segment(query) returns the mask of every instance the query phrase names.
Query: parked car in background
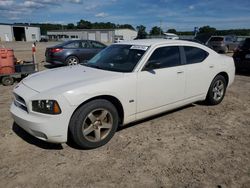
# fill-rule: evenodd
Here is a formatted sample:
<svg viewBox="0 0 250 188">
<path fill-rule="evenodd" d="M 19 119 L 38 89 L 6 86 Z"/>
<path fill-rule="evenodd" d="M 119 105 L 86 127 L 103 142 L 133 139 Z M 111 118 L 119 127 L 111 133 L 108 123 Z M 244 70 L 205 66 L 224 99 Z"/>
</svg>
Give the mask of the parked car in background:
<svg viewBox="0 0 250 188">
<path fill-rule="evenodd" d="M 119 43 L 124 41 L 124 39 L 122 38 L 116 38 L 114 41 L 114 43 Z"/>
<path fill-rule="evenodd" d="M 234 60 L 235 64 L 236 70 L 241 70 L 245 69 L 249 71 L 250 71 L 250 38 L 247 38 L 243 41 L 242 41 L 236 49 L 233 55 Z"/>
<path fill-rule="evenodd" d="M 164 33 L 163 32 L 164 36 L 165 39 L 169 39 L 178 40 L 179 38 L 179 36 L 173 33 Z"/>
<path fill-rule="evenodd" d="M 195 40 L 200 41 L 200 43 L 204 44 L 205 45 L 206 45 L 208 40 L 209 40 L 212 35 L 211 33 L 200 33 L 202 34 L 197 34 L 194 38 Z"/>
<path fill-rule="evenodd" d="M 235 70 L 233 59 L 227 56 L 221 55 L 207 47 L 197 43 L 178 40 L 149 39 L 145 40 L 135 40 L 111 45 L 99 53 L 90 60 L 84 64 L 68 67 L 64 67 L 54 70 L 47 70 L 30 76 L 23 80 L 14 90 L 14 100 L 11 106 L 11 112 L 16 123 L 32 135 L 40 139 L 50 142 L 63 143 L 70 137 L 82 148 L 95 148 L 106 144 L 114 135 L 118 127 L 136 121 L 195 102 L 204 100 L 211 105 L 217 105 L 223 100 L 227 87 L 233 83 Z"/>
<path fill-rule="evenodd" d="M 99 52 L 103 49 L 106 48 L 106 45 L 102 43 L 97 41 L 87 40 L 71 40 L 55 46 L 47 48 L 45 54 L 46 58 L 46 62 L 53 64 L 75 65 L 90 59 Z"/>
<path fill-rule="evenodd" d="M 232 36 L 213 36 L 208 40 L 207 45 L 219 53 L 228 53 L 230 51 L 234 51 L 237 47 L 239 43 L 236 41 L 236 37 Z"/>
</svg>

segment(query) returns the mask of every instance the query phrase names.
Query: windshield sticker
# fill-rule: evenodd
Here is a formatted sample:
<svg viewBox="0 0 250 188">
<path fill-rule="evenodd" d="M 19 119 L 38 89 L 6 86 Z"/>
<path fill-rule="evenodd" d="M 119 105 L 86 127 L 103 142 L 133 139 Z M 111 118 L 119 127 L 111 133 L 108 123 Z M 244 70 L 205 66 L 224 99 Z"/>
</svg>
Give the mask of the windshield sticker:
<svg viewBox="0 0 250 188">
<path fill-rule="evenodd" d="M 130 50 L 131 49 L 142 50 L 146 51 L 148 48 L 148 46 L 132 45 L 134 46 L 131 46 Z"/>
</svg>

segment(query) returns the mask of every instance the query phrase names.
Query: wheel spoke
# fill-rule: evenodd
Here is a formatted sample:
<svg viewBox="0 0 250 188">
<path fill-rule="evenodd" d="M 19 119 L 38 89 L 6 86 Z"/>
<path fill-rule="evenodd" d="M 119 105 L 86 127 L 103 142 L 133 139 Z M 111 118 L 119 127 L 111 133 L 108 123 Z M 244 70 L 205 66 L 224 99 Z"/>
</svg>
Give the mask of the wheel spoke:
<svg viewBox="0 0 250 188">
<path fill-rule="evenodd" d="M 102 122 L 106 117 L 108 113 L 108 111 L 104 110 L 103 110 L 99 117 L 99 118 Z"/>
<path fill-rule="evenodd" d="M 100 129 L 96 129 L 95 131 L 94 129 L 95 135 L 95 139 L 96 141 L 100 141 L 101 139 L 101 133 Z"/>
<path fill-rule="evenodd" d="M 111 129 L 112 128 L 112 124 L 110 123 L 102 123 L 102 126 L 99 128 Z"/>
<path fill-rule="evenodd" d="M 217 92 L 214 92 L 214 95 L 213 97 L 216 101 L 217 99 Z"/>
<path fill-rule="evenodd" d="M 89 134 L 94 131 L 94 128 L 92 124 L 87 128 L 83 130 L 84 137 L 85 136 Z"/>
<path fill-rule="evenodd" d="M 88 116 L 89 120 L 90 118 L 91 123 L 94 123 L 96 121 L 96 117 L 92 114 L 94 113 L 90 113 Z"/>
<path fill-rule="evenodd" d="M 218 86 L 218 89 L 221 90 L 224 88 L 224 85 L 222 84 Z"/>
</svg>

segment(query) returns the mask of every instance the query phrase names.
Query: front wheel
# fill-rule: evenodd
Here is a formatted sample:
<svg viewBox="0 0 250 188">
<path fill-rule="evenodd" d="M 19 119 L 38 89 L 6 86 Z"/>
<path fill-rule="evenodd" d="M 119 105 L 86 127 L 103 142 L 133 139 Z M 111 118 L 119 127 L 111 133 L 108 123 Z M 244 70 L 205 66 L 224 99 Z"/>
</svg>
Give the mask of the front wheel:
<svg viewBox="0 0 250 188">
<path fill-rule="evenodd" d="M 106 100 L 101 99 L 97 99 L 83 105 L 76 111 L 72 117 L 70 122 L 69 129 L 71 136 L 76 144 L 83 148 L 90 149 L 99 147 L 105 144 L 112 138 L 116 131 L 118 126 L 118 119 L 119 119 L 117 110 L 113 104 Z"/>
<path fill-rule="evenodd" d="M 207 94 L 206 101 L 209 105 L 216 105 L 220 103 L 223 99 L 225 95 L 226 89 L 226 82 L 225 78 L 221 75 L 219 75 L 215 77 L 210 86 L 209 90 Z"/>
</svg>

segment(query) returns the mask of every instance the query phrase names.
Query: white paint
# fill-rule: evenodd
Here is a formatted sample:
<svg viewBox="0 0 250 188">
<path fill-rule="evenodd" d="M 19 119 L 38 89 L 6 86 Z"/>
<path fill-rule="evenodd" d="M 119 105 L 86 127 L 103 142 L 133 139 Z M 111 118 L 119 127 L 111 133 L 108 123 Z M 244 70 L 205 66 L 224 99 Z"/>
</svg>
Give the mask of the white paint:
<svg viewBox="0 0 250 188">
<path fill-rule="evenodd" d="M 88 33 L 88 39 L 91 40 L 96 40 L 96 33 Z"/>
<path fill-rule="evenodd" d="M 16 123 L 25 129 L 26 131 L 35 136 L 34 130 L 46 134 L 48 138 L 46 141 L 53 142 L 62 143 L 67 141 L 67 132 L 70 119 L 75 110 L 85 101 L 97 96 L 108 95 L 115 97 L 121 102 L 124 112 L 124 119 L 123 124 L 125 124 L 172 109 L 201 100 L 204 100 L 211 82 L 216 75 L 221 72 L 226 72 L 229 77 L 229 81 L 228 85 L 231 85 L 234 79 L 235 68 L 233 58 L 220 55 L 205 46 L 195 43 L 186 41 L 158 39 L 159 40 L 137 40 L 128 42 L 124 42 L 116 45 L 130 44 L 136 46 L 141 45 L 150 46 L 134 70 L 129 73 L 124 73 L 108 71 L 87 67 L 80 65 L 48 70 L 31 75 L 26 78 L 14 89 L 14 93 L 18 94 L 25 100 L 29 113 L 17 107 L 13 103 L 11 106 L 11 112 Z M 143 68 L 153 51 L 159 47 L 170 46 L 183 46 L 183 45 L 201 48 L 207 51 L 210 54 L 204 62 L 188 65 L 183 65 L 176 67 L 158 69 L 150 71 L 143 71 Z M 62 113 L 58 115 L 49 115 L 33 112 L 31 104 L 32 100 L 43 100 L 48 99 L 56 100 L 62 109 Z"/>
<path fill-rule="evenodd" d="M 115 29 L 115 38 L 117 35 L 117 38 L 122 39 L 120 38 L 121 36 L 123 40 L 126 41 L 132 40 L 136 38 L 137 36 L 137 31 L 129 29 Z"/>
<path fill-rule="evenodd" d="M 0 25 L 0 41 L 8 41 L 6 42 L 10 41 L 13 41 L 12 32 L 12 27 L 9 25 Z"/>
<path fill-rule="evenodd" d="M 107 43 L 108 41 L 108 33 L 101 33 L 101 42 Z"/>
<path fill-rule="evenodd" d="M 40 28 L 38 27 L 31 27 L 27 26 L 23 28 L 25 28 L 25 33 L 26 41 L 31 42 L 40 41 L 41 37 Z"/>
</svg>

